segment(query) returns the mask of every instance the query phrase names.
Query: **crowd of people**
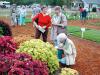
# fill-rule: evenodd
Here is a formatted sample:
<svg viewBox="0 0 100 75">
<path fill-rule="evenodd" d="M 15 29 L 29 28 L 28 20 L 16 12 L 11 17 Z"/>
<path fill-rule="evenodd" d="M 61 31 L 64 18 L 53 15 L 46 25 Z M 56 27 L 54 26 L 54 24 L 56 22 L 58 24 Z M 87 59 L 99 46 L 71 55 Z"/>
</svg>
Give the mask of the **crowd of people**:
<svg viewBox="0 0 100 75">
<path fill-rule="evenodd" d="M 68 34 L 67 29 L 67 19 L 65 15 L 64 15 L 60 6 L 55 6 L 54 10 L 54 14 L 52 17 L 49 13 L 48 15 L 48 7 L 46 6 L 33 6 L 32 9 L 32 15 L 31 17 L 33 25 L 34 23 L 35 33 L 35 39 L 39 39 L 41 36 L 42 34 L 43 41 L 46 42 L 47 42 L 48 34 L 49 30 L 51 33 L 51 39 L 54 44 L 55 48 L 57 48 L 58 51 L 57 54 L 60 64 L 64 64 L 68 66 L 66 67 L 70 67 L 70 66 L 75 64 L 76 53 L 76 49 L 74 43 L 73 44 L 72 40 L 69 39 L 67 35 Z M 19 7 L 17 7 L 17 8 L 13 6 L 11 10 L 11 22 L 12 26 L 18 25 L 22 26 L 20 25 L 25 25 L 25 19 L 26 15 L 27 15 L 25 6 Z M 81 12 L 81 9 L 80 10 Z"/>
<path fill-rule="evenodd" d="M 16 7 L 16 5 L 12 5 L 11 10 L 11 24 L 13 27 L 17 25 L 21 25 L 19 26 L 24 25 L 25 25 L 25 18 L 27 14 L 26 7 L 24 6 L 20 6 Z"/>
<path fill-rule="evenodd" d="M 67 65 L 67 67 L 70 67 L 70 65 L 74 65 L 75 63 L 76 53 L 76 49 L 73 43 L 67 36 L 67 30 L 66 32 L 67 26 L 67 20 L 66 16 L 62 13 L 62 10 L 60 6 L 56 6 L 54 10 L 54 14 L 55 13 L 52 17 L 49 15 L 47 13 L 48 8 L 46 6 L 41 8 L 41 12 L 38 12 L 37 15 L 36 13 L 32 19 L 32 22 L 36 22 L 37 24 L 35 30 L 36 28 L 35 37 L 37 39 L 39 39 L 42 34 L 43 40 L 45 42 L 47 42 L 47 40 L 49 28 L 51 28 L 51 40 L 53 41 L 55 48 L 59 49 L 58 50 L 58 58 L 60 63 L 63 64 Z M 41 29 L 42 27 L 45 31 L 46 32 L 42 32 Z M 37 10 L 39 11 L 39 9 Z"/>
</svg>

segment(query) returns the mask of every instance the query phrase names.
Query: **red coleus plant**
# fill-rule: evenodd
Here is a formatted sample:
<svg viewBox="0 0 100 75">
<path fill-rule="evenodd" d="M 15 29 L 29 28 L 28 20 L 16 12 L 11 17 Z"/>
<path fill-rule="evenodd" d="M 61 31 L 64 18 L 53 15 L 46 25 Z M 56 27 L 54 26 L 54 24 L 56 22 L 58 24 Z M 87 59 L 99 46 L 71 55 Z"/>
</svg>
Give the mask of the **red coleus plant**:
<svg viewBox="0 0 100 75">
<path fill-rule="evenodd" d="M 33 57 L 28 54 L 24 53 L 15 53 L 16 49 L 17 49 L 17 45 L 16 44 L 13 40 L 12 37 L 8 36 L 3 36 L 1 37 L 0 38 L 0 73 L 1 73 L 3 74 L 1 75 L 5 75 L 3 73 L 7 72 L 6 73 L 9 75 L 48 75 L 48 69 L 46 64 L 38 60 L 34 60 L 31 58 Z"/>
<path fill-rule="evenodd" d="M 48 71 L 49 71 L 46 64 L 38 60 L 34 60 L 33 63 L 33 69 L 34 75 L 48 75 Z"/>
<path fill-rule="evenodd" d="M 11 69 L 8 73 L 8 75 L 24 75 L 24 71 L 23 68 L 15 68 L 15 67 Z"/>
<path fill-rule="evenodd" d="M 5 72 L 9 71 L 11 66 L 13 63 L 13 56 L 5 55 L 7 56 L 3 55 L 0 55 L 0 72 Z"/>
<path fill-rule="evenodd" d="M 18 54 L 10 54 L 2 55 L 1 53 L 0 58 L 0 73 L 3 73 L 5 72 L 9 75 L 48 75 L 48 69 L 46 64 L 38 60 L 32 60 L 32 57 L 29 55 L 24 53 L 20 53 Z M 3 75 L 5 74 L 1 74 Z"/>
<path fill-rule="evenodd" d="M 11 68 L 11 69 L 8 73 L 9 75 L 13 75 L 16 71 L 16 74 L 20 75 L 24 75 L 23 74 L 26 75 L 31 75 L 32 71 L 31 72 L 29 64 L 27 68 L 26 65 L 26 63 L 24 61 L 16 60 L 14 64 Z M 20 74 L 19 72 L 21 71 L 17 71 L 20 70 L 24 73 L 22 74 L 23 73 Z M 15 70 L 14 71 L 14 72 L 11 71 Z M 32 64 L 31 63 L 31 65 L 32 65 Z M 31 68 L 32 68 L 32 67 L 31 66 Z"/>
<path fill-rule="evenodd" d="M 0 54 L 10 54 L 15 53 L 15 51 L 17 47 L 16 43 L 14 41 L 12 38 L 13 37 L 7 36 L 4 36 L 0 37 Z"/>
<path fill-rule="evenodd" d="M 16 68 L 23 69 L 24 75 L 48 75 L 48 69 L 46 64 L 42 63 L 42 62 L 37 60 L 31 61 L 21 61 L 17 60 L 17 62 L 16 60 L 14 64 L 11 69 L 11 70 L 15 68 L 16 70 Z M 12 75 L 12 74 L 11 73 L 11 75 Z"/>
<path fill-rule="evenodd" d="M 32 61 L 32 56 L 28 54 L 24 53 L 16 53 L 15 56 L 16 59 L 22 61 Z"/>
</svg>

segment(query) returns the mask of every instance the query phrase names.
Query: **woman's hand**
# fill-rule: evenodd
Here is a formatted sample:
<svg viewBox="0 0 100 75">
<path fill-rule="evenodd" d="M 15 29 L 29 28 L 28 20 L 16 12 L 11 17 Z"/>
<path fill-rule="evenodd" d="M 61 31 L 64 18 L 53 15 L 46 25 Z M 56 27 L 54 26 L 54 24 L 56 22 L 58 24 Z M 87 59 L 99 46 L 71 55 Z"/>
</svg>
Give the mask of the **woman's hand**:
<svg viewBox="0 0 100 75">
<path fill-rule="evenodd" d="M 49 27 L 50 30 L 52 27 Z"/>
<path fill-rule="evenodd" d="M 46 29 L 46 26 L 41 27 L 44 29 Z"/>
</svg>

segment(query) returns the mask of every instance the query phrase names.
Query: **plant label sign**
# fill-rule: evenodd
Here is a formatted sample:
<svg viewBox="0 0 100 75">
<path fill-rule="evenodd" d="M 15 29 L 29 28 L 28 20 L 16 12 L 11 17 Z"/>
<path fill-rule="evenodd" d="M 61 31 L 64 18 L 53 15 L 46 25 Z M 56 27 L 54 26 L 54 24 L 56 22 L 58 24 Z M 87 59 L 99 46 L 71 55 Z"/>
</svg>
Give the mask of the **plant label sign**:
<svg viewBox="0 0 100 75">
<path fill-rule="evenodd" d="M 82 31 L 81 37 L 83 38 L 84 37 L 84 33 L 86 30 L 86 28 L 81 28 L 81 33 Z"/>
</svg>

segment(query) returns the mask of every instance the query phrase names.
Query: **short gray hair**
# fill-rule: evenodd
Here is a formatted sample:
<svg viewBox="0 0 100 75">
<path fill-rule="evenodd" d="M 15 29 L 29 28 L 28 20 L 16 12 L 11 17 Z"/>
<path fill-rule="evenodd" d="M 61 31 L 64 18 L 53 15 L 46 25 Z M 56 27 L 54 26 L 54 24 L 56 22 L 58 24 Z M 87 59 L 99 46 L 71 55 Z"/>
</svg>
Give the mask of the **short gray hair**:
<svg viewBox="0 0 100 75">
<path fill-rule="evenodd" d="M 59 6 L 55 6 L 55 12 L 57 10 L 61 11 L 61 7 Z"/>
</svg>

